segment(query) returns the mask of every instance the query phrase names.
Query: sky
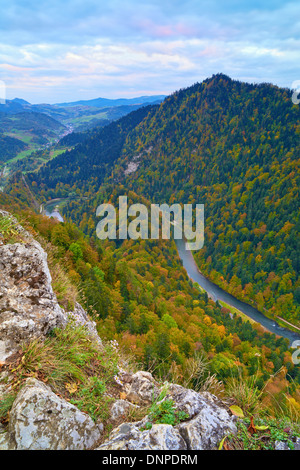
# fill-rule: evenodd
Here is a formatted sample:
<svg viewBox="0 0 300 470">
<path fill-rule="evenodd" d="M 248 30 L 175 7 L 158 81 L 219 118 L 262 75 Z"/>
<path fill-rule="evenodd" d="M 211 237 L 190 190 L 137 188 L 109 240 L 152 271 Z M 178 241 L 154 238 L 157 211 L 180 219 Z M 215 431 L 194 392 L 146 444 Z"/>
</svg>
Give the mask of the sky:
<svg viewBox="0 0 300 470">
<path fill-rule="evenodd" d="M 199 82 L 217 73 L 223 73 L 235 79 L 252 83 L 268 82 L 280 86 L 291 88 L 293 83 L 300 80 L 300 2 L 277 0 L 180 0 L 0 0 L 0 93 L 8 99 L 21 98 L 33 103 L 56 103 L 101 97 L 110 98 L 129 98 L 144 95 L 168 94 Z"/>
</svg>

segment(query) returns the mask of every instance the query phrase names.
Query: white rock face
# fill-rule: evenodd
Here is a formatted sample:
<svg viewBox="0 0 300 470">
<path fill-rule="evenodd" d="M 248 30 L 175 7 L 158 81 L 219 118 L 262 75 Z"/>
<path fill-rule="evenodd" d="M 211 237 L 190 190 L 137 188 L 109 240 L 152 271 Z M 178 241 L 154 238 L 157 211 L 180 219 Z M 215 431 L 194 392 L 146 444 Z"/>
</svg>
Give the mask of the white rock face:
<svg viewBox="0 0 300 470">
<path fill-rule="evenodd" d="M 162 388 L 149 372 L 139 371 L 133 374 L 124 371 L 120 375 L 120 381 L 126 400 L 116 400 L 111 410 L 111 423 L 117 425 L 123 417 L 125 420 L 130 408 L 140 406 L 144 409 L 162 396 L 162 400 L 172 399 L 176 410 L 185 412 L 188 416 L 186 420 L 175 426 L 153 423 L 151 429 L 145 428 L 150 418 L 146 416 L 142 421 L 133 423 L 124 423 L 114 429 L 98 450 L 188 450 L 215 449 L 225 434 L 236 431 L 236 418 L 230 415 L 221 403 L 210 393 L 199 393 L 174 384 L 166 384 L 166 393 L 161 396 Z M 55 327 L 63 327 L 71 319 L 77 324 L 84 325 L 91 340 L 101 347 L 101 342 L 94 324 L 80 305 L 76 303 L 74 311 L 66 313 L 58 304 L 51 285 L 51 278 L 47 262 L 47 256 L 41 245 L 20 227 L 26 242 L 3 245 L 0 239 L 0 362 L 3 362 L 20 349 L 21 344 L 45 335 Z M 96 447 L 102 433 L 103 425 L 94 423 L 92 419 L 73 405 L 56 395 L 47 385 L 33 378 L 29 378 L 20 390 L 10 411 L 8 428 L 0 426 L 0 450 L 12 449 L 17 450 L 82 450 Z M 9 392 L 9 371 L 0 372 L 0 398 Z"/>
<path fill-rule="evenodd" d="M 13 405 L 10 415 L 9 427 L 10 447 L 19 450 L 45 450 L 49 449 L 54 450 L 82 450 L 87 449 L 94 445 L 100 438 L 102 428 L 93 422 L 93 420 L 86 414 L 81 412 L 78 408 L 54 394 L 45 384 L 35 379 L 31 378 L 26 381 L 25 385 L 20 391 Z"/>
<path fill-rule="evenodd" d="M 20 243 L 0 245 L 0 361 L 4 361 L 17 350 L 22 342 L 27 342 L 33 339 L 46 334 L 52 329 L 66 324 L 67 316 L 58 304 L 51 285 L 51 278 L 47 262 L 47 255 L 38 242 L 33 240 L 26 243 Z"/>
<path fill-rule="evenodd" d="M 179 432 L 175 427 L 165 424 L 154 424 L 150 430 L 141 431 L 141 422 L 139 423 L 125 423 L 116 428 L 111 434 L 109 440 L 95 450 L 186 450 L 187 448 L 186 444 Z"/>
<path fill-rule="evenodd" d="M 206 402 L 201 411 L 191 420 L 178 426 L 178 430 L 188 444 L 190 450 L 206 450 L 217 449 L 218 446 L 221 440 L 226 434 L 235 433 L 236 431 L 236 427 L 232 418 L 225 409 L 217 406 L 213 406 L 209 403 Z"/>
</svg>

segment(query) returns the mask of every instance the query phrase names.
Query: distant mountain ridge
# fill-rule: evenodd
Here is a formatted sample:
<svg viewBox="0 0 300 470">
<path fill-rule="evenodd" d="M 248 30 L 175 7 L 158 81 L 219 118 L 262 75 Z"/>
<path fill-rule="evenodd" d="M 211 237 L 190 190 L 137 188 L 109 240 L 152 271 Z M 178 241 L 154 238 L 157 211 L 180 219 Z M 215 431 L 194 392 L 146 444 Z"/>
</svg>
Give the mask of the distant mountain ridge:
<svg viewBox="0 0 300 470">
<path fill-rule="evenodd" d="M 65 126 L 71 126 L 74 130 L 79 132 L 91 129 L 97 126 L 102 127 L 118 119 L 135 110 L 147 105 L 160 104 L 164 99 L 165 95 L 155 95 L 153 96 L 144 96 L 128 99 L 124 98 L 116 99 L 97 98 L 90 100 L 85 100 L 67 103 L 53 104 L 42 103 L 40 104 L 32 104 L 20 98 L 15 98 L 12 100 L 6 100 L 5 104 L 0 104 L 0 113 L 13 116 L 19 113 L 40 113 L 49 116 Z"/>
<path fill-rule="evenodd" d="M 137 105 L 158 103 L 164 100 L 165 95 L 154 95 L 152 96 L 143 96 L 129 99 L 125 98 L 113 99 L 102 98 L 100 97 L 95 99 L 87 100 L 81 100 L 73 102 L 61 103 L 56 104 L 56 106 L 63 107 L 81 106 L 104 107 L 111 107 L 127 105 Z"/>
</svg>

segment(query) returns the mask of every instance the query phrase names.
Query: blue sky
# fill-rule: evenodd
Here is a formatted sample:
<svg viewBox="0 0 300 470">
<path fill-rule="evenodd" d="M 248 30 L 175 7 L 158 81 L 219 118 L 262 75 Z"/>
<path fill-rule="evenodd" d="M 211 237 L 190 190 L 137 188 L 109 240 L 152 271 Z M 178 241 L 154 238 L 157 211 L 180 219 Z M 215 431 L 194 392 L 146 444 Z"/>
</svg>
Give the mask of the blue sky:
<svg viewBox="0 0 300 470">
<path fill-rule="evenodd" d="M 5 83 L 7 99 L 18 97 L 34 103 L 51 103 L 99 97 L 115 98 L 154 94 L 168 94 L 221 72 L 239 80 L 251 82 L 268 82 L 291 88 L 294 81 L 300 80 L 300 2 L 275 0 L 254 1 L 234 0 L 217 1 L 213 0 L 127 0 L 2 0 L 0 4 L 0 80 Z"/>
</svg>

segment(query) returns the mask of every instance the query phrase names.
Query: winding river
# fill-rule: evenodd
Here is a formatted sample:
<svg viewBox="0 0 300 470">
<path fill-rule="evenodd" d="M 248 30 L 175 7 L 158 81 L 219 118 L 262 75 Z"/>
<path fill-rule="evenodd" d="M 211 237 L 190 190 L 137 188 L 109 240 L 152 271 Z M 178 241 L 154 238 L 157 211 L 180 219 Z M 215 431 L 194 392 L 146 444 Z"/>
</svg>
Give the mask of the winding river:
<svg viewBox="0 0 300 470">
<path fill-rule="evenodd" d="M 233 296 L 225 291 L 205 277 L 199 270 L 197 266 L 191 251 L 185 249 L 185 241 L 183 240 L 176 240 L 176 244 L 179 255 L 187 272 L 188 275 L 192 281 L 198 283 L 207 293 L 209 297 L 216 301 L 222 301 L 237 309 L 255 321 L 259 323 L 270 332 L 289 339 L 291 345 L 296 340 L 300 340 L 300 335 L 278 325 L 275 321 L 268 318 L 256 309 L 248 304 L 237 299 Z"/>
<path fill-rule="evenodd" d="M 228 293 L 208 279 L 199 271 L 191 251 L 185 249 L 185 242 L 182 238 L 181 240 L 175 240 L 178 252 L 179 255 L 190 279 L 195 282 L 206 291 L 209 297 L 216 302 L 217 300 L 222 301 L 231 306 L 237 309 L 256 322 L 260 323 L 264 328 L 270 332 L 288 339 L 291 345 L 295 340 L 300 340 L 300 335 L 286 328 L 279 326 L 275 321 L 268 318 L 259 311 L 250 305 L 235 298 L 235 297 Z M 62 199 L 55 199 L 46 203 L 42 209 L 45 214 L 50 217 L 54 217 L 63 223 L 63 218 L 59 212 L 59 205 L 64 202 L 66 198 Z"/>
<path fill-rule="evenodd" d="M 58 198 L 56 199 L 54 199 L 41 206 L 41 210 L 46 216 L 55 218 L 61 222 L 65 221 L 59 212 L 58 207 L 59 207 L 59 203 L 61 203 L 66 199 L 62 199 Z"/>
</svg>

